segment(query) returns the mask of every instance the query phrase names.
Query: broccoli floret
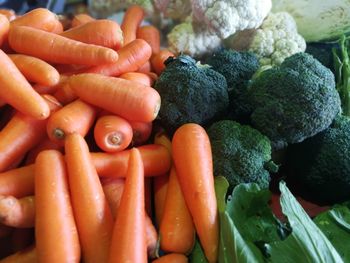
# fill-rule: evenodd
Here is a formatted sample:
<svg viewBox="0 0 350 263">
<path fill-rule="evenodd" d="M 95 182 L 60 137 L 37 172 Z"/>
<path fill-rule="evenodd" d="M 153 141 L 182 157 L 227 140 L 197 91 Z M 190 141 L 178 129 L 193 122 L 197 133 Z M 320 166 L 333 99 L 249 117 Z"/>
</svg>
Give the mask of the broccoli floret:
<svg viewBox="0 0 350 263">
<path fill-rule="evenodd" d="M 276 172 L 278 168 L 271 160 L 271 147 L 269 139 L 253 128 L 247 125 L 242 125 L 232 120 L 221 120 L 214 123 L 208 128 L 207 132 L 210 139 L 212 149 L 214 173 L 215 176 L 225 176 L 232 188 L 241 183 L 248 183 L 252 182 L 256 183 L 263 188 L 268 188 L 270 180 L 270 176 L 269 171 Z"/>
<path fill-rule="evenodd" d="M 155 84 L 155 88 L 160 94 L 162 101 L 159 113 L 160 120 L 166 130 L 171 134 L 180 126 L 183 124 L 191 122 L 205 126 L 225 112 L 229 103 L 226 80 L 221 74 L 213 70 L 207 65 L 202 65 L 187 55 L 181 55 L 176 58 L 171 57 L 165 61 L 166 67 L 159 77 Z"/>
<path fill-rule="evenodd" d="M 254 127 L 267 136 L 271 140 L 274 150 L 282 149 L 289 144 L 300 142 L 324 130 L 330 125 L 337 114 L 341 111 L 339 95 L 335 87 L 335 82 L 333 73 L 310 55 L 306 53 L 297 53 L 284 61 L 280 67 L 275 67 L 264 71 L 257 76 L 253 81 L 248 91 L 249 102 L 252 112 L 250 116 L 251 122 Z"/>
<path fill-rule="evenodd" d="M 206 63 L 212 66 L 212 68 L 222 74 L 226 78 L 229 95 L 230 104 L 229 115 L 231 119 L 242 121 L 246 120 L 248 116 L 249 110 L 247 107 L 247 98 L 246 93 L 248 84 L 254 74 L 259 68 L 259 62 L 257 56 L 251 52 L 240 52 L 233 50 L 222 49 L 209 57 Z"/>
<path fill-rule="evenodd" d="M 344 201 L 350 199 L 350 117 L 340 116 L 334 120 L 331 126 L 322 132 L 300 143 L 288 147 L 287 156 L 287 163 L 291 170 L 291 176 L 299 183 L 302 190 L 306 193 L 308 198 L 315 202 L 327 203 L 331 204 Z"/>
</svg>

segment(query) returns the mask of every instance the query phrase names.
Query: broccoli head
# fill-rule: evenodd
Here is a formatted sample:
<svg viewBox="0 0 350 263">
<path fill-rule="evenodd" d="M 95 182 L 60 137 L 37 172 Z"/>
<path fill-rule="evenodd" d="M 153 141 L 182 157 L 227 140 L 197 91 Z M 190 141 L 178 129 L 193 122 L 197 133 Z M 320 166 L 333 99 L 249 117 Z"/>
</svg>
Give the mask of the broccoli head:
<svg viewBox="0 0 350 263">
<path fill-rule="evenodd" d="M 247 107 L 247 98 L 246 93 L 248 84 L 254 74 L 259 68 L 259 61 L 256 55 L 251 52 L 240 52 L 233 50 L 223 49 L 215 53 L 205 62 L 210 65 L 211 65 L 213 69 L 220 73 L 226 78 L 229 95 L 230 104 L 229 115 L 232 119 L 241 121 L 245 120 L 248 115 L 249 111 Z"/>
<path fill-rule="evenodd" d="M 225 78 L 219 73 L 211 69 L 206 65 L 202 65 L 187 55 L 181 55 L 176 58 L 170 57 L 165 61 L 166 67 L 159 77 L 155 84 L 155 88 L 160 94 L 162 101 L 159 113 L 160 120 L 165 129 L 171 134 L 181 125 L 190 122 L 196 123 L 204 126 L 208 124 L 227 110 L 229 102 L 227 88 L 227 84 Z"/>
<path fill-rule="evenodd" d="M 350 199 L 350 117 L 338 116 L 334 121 L 331 126 L 322 132 L 300 143 L 288 147 L 287 156 L 287 163 L 291 170 L 293 178 L 298 182 L 308 198 L 316 202 L 332 204 L 337 202 L 341 202 Z"/>
<path fill-rule="evenodd" d="M 275 67 L 264 71 L 255 78 L 248 90 L 249 104 L 251 111 L 250 119 L 253 126 L 264 134 L 269 137 L 275 150 L 285 148 L 288 144 L 297 143 L 322 131 L 330 125 L 335 117 L 340 111 L 340 100 L 339 95 L 335 87 L 335 82 L 333 73 L 310 55 L 306 53 L 298 53 L 288 58 L 282 63 L 280 67 Z"/>
<path fill-rule="evenodd" d="M 213 158 L 214 174 L 216 176 L 224 176 L 230 184 L 231 189 L 241 183 L 249 183 L 253 182 L 258 184 L 261 188 L 268 188 L 270 180 L 270 176 L 269 171 L 273 172 L 277 172 L 278 167 L 271 161 L 271 149 L 270 140 L 255 129 L 247 125 L 242 125 L 232 120 L 221 120 L 212 124 L 207 131 L 211 144 Z"/>
</svg>

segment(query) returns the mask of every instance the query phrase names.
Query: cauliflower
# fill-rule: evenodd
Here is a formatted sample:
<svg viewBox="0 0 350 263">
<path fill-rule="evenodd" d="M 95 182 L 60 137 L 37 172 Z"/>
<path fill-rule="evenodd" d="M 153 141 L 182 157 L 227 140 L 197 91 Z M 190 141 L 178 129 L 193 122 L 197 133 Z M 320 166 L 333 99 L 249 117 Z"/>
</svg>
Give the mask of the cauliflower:
<svg viewBox="0 0 350 263">
<path fill-rule="evenodd" d="M 271 0 L 204 0 L 191 0 L 192 4 L 192 10 L 194 19 L 198 22 L 203 23 L 208 27 L 210 32 L 217 35 L 222 38 L 226 38 L 238 31 L 255 28 L 259 27 L 270 11 L 272 6 Z"/>
<path fill-rule="evenodd" d="M 240 32 L 232 36 L 228 41 L 228 46 L 236 50 L 247 50 L 253 52 L 257 55 L 262 66 L 269 65 L 280 65 L 284 60 L 286 58 L 296 53 L 305 51 L 306 47 L 306 43 L 303 37 L 298 33 L 296 24 L 292 16 L 285 12 L 280 12 L 278 13 L 270 13 L 259 29 Z"/>
<path fill-rule="evenodd" d="M 177 20 L 183 20 L 188 16 L 190 15 L 191 11 L 191 4 L 190 0 L 154 0 L 153 2 L 155 7 L 162 13 L 165 17 Z"/>
</svg>

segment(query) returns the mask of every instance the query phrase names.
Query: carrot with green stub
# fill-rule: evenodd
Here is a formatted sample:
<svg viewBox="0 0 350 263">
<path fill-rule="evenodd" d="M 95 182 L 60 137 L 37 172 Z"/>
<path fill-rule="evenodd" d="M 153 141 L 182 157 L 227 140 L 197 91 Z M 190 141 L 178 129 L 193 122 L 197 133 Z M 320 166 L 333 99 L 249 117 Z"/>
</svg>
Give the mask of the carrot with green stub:
<svg viewBox="0 0 350 263">
<path fill-rule="evenodd" d="M 80 99 L 92 104 L 126 119 L 132 121 L 138 121 L 149 122 L 154 120 L 158 114 L 160 107 L 160 96 L 158 92 L 151 87 L 147 87 L 136 82 L 118 78 L 104 76 L 97 74 L 88 73 L 71 76 L 68 80 L 68 84 Z"/>
<path fill-rule="evenodd" d="M 177 174 L 184 197 L 185 201 L 194 221 L 195 228 L 206 257 L 210 263 L 217 262 L 219 238 L 219 233 L 218 212 L 214 186 L 213 166 L 211 148 L 209 138 L 204 128 L 197 124 L 193 123 L 181 125 L 175 132 L 172 139 L 172 148 L 173 158 Z"/>
<path fill-rule="evenodd" d="M 18 53 L 33 56 L 52 63 L 72 64 L 93 65 L 107 64 L 116 62 L 118 59 L 118 53 L 111 49 L 99 46 L 84 43 L 61 36 L 56 34 L 25 26 L 17 26 L 15 27 L 11 27 L 8 36 L 10 47 Z"/>
<path fill-rule="evenodd" d="M 68 170 L 68 177 L 73 209 L 81 245 L 82 255 L 83 261 L 87 263 L 94 262 L 107 262 L 113 226 L 113 220 L 111 212 L 104 194 L 102 186 L 95 168 L 92 161 L 87 143 L 81 135 L 74 133 L 67 135 L 65 142 L 65 157 Z"/>
<path fill-rule="evenodd" d="M 136 39 L 137 31 L 139 27 L 145 16 L 145 12 L 144 12 L 143 8 L 137 5 L 133 5 L 128 8 L 125 13 L 121 24 L 121 28 L 123 32 L 124 38 L 124 45 L 128 44 L 134 40 Z"/>
<path fill-rule="evenodd" d="M 5 15 L 0 14 L 0 47 L 7 39 L 8 34 L 10 26 L 10 23 L 8 19 Z"/>
</svg>

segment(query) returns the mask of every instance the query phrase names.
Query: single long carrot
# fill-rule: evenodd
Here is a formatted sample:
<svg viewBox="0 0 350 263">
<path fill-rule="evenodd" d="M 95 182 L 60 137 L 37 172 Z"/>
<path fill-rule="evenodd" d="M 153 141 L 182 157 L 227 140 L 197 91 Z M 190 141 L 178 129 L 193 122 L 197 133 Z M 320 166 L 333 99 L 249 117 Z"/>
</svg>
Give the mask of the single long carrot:
<svg viewBox="0 0 350 263">
<path fill-rule="evenodd" d="M 170 173 L 163 213 L 160 224 L 160 246 L 163 251 L 185 254 L 189 253 L 193 248 L 195 241 L 195 230 L 192 217 L 187 207 L 176 173 L 175 168 L 172 168 Z"/>
<path fill-rule="evenodd" d="M 204 128 L 197 124 L 191 123 L 180 126 L 175 132 L 172 141 L 172 146 L 173 158 L 177 174 L 186 203 L 193 218 L 195 228 L 207 259 L 210 262 L 217 262 L 218 250 L 219 230 L 217 204 L 215 195 L 213 169 L 211 146 L 208 136 Z"/>
<path fill-rule="evenodd" d="M 68 83 L 79 98 L 85 101 L 117 115 L 131 121 L 140 121 L 149 122 L 154 120 L 158 114 L 160 107 L 160 94 L 154 89 L 135 82 L 123 79 L 104 76 L 90 73 L 71 76 L 68 81 Z"/>
<path fill-rule="evenodd" d="M 37 251 L 33 245 L 29 247 L 13 254 L 7 257 L 0 260 L 0 263 L 36 263 L 37 261 Z"/>
<path fill-rule="evenodd" d="M 152 132 L 152 128 L 153 126 L 152 122 L 145 122 L 133 121 L 129 121 L 133 131 L 132 144 L 134 146 L 136 146 L 144 144 L 150 137 Z"/>
<path fill-rule="evenodd" d="M 142 159 L 140 153 L 136 148 L 131 148 L 125 185 L 118 211 L 118 215 L 115 222 L 113 231 L 111 244 L 108 261 L 109 263 L 130 262 L 147 263 L 147 261 L 145 218 L 144 189 L 144 173 Z"/>
<path fill-rule="evenodd" d="M 176 253 L 171 253 L 160 257 L 157 259 L 152 261 L 152 263 L 187 263 L 189 262 L 187 257 L 185 255 Z"/>
<path fill-rule="evenodd" d="M 35 146 L 30 150 L 28 152 L 25 158 L 25 165 L 33 164 L 34 163 L 37 156 L 41 151 L 48 150 L 56 150 L 62 152 L 63 152 L 63 146 L 54 142 L 47 137 L 45 138 L 44 138 Z"/>
<path fill-rule="evenodd" d="M 118 77 L 129 80 L 138 82 L 139 83 L 148 86 L 152 86 L 154 82 L 154 79 L 150 76 L 144 73 L 138 72 L 126 72 L 128 73 L 124 73 Z"/>
<path fill-rule="evenodd" d="M 124 150 L 128 147 L 132 140 L 133 134 L 133 130 L 131 126 L 128 121 L 118 116 L 114 115 L 106 115 L 98 118 L 93 131 L 96 144 L 105 152 L 116 152 Z"/>
<path fill-rule="evenodd" d="M 2 46 L 3 42 L 5 42 L 7 39 L 8 34 L 10 26 L 10 23 L 8 19 L 5 15 L 0 14 L 0 47 Z"/>
<path fill-rule="evenodd" d="M 128 161 L 130 153 L 130 150 L 125 150 L 120 152 L 114 153 L 107 153 L 95 152 L 91 153 L 92 160 L 97 171 L 100 177 L 125 177 L 128 165 Z M 142 157 L 145 171 L 144 170 L 145 176 L 156 176 L 161 175 L 165 173 L 170 170 L 171 158 L 169 153 L 164 146 L 151 144 L 138 147 Z"/>
<path fill-rule="evenodd" d="M 53 113 L 48 119 L 46 128 L 48 136 L 51 140 L 59 144 L 62 144 L 67 135 L 73 133 L 78 133 L 84 137 L 92 126 L 94 122 L 96 117 L 97 109 L 93 106 L 81 100 L 75 100 Z"/>
<path fill-rule="evenodd" d="M 138 39 L 142 39 L 144 40 L 151 46 L 153 55 L 158 53 L 160 50 L 160 33 L 158 28 L 152 25 L 146 25 L 138 27 L 136 36 Z"/>
<path fill-rule="evenodd" d="M 69 185 L 71 193 L 72 203 L 77 227 L 81 244 L 82 254 L 83 261 L 88 263 L 93 262 L 107 262 L 110 245 L 111 235 L 113 227 L 113 221 L 111 212 L 104 194 L 103 189 L 95 168 L 92 162 L 87 143 L 81 135 L 74 133 L 68 135 L 65 140 L 65 146 L 66 160 L 68 171 Z"/>
<path fill-rule="evenodd" d="M 2 8 L 0 10 L 0 14 L 1 14 L 7 17 L 8 20 L 11 21 L 15 19 L 16 18 L 16 14 L 14 10 L 10 9 L 6 9 Z"/>
<path fill-rule="evenodd" d="M 74 15 L 74 16 L 71 23 L 71 27 L 73 28 L 84 24 L 95 20 L 94 18 L 89 15 L 85 13 L 80 13 L 82 14 L 78 14 Z"/>
<path fill-rule="evenodd" d="M 119 24 L 111 20 L 103 19 L 91 21 L 79 26 L 72 28 L 61 33 L 60 35 L 68 38 L 82 42 L 88 44 L 92 44 L 114 49 L 116 50 L 120 49 L 123 44 L 123 34 L 119 25 Z"/>
<path fill-rule="evenodd" d="M 151 61 L 152 70 L 159 75 L 161 74 L 161 73 L 165 68 L 166 67 L 164 63 L 167 58 L 172 57 L 175 55 L 167 49 L 163 49 L 153 56 L 150 61 Z"/>
<path fill-rule="evenodd" d="M 35 234 L 38 262 L 50 262 L 54 263 L 71 262 L 80 262 L 80 247 L 77 229 L 74 218 L 73 211 L 69 194 L 68 182 L 66 165 L 63 155 L 59 152 L 55 150 L 45 150 L 40 153 L 36 159 L 35 166 Z"/>
<path fill-rule="evenodd" d="M 18 69 L 9 57 L 0 49 L 0 87 L 1 85 L 0 94 L 0 98 L 6 102 L 22 113 L 37 119 L 44 119 L 48 117 L 50 113 L 50 109 L 47 103 L 32 87 Z"/>
<path fill-rule="evenodd" d="M 91 73 L 95 73 L 108 76 L 118 76 L 124 73 L 128 72 L 132 72 L 136 71 L 147 62 L 150 58 L 152 54 L 152 50 L 148 43 L 141 39 L 136 39 L 118 50 L 119 57 L 117 62 L 104 65 L 96 66 L 89 69 L 85 69 L 81 72 Z"/>
<path fill-rule="evenodd" d="M 34 196 L 29 196 L 19 199 L 12 196 L 0 196 L 0 223 L 9 226 L 20 228 L 25 228 L 34 227 L 35 203 Z"/>
<path fill-rule="evenodd" d="M 58 16 L 49 10 L 45 8 L 36 8 L 31 11 L 24 14 L 11 21 L 11 27 L 22 26 L 27 26 L 54 33 L 60 33 L 63 31 L 63 27 L 58 18 Z M 41 46 L 36 46 L 39 47 Z"/>
<path fill-rule="evenodd" d="M 59 83 L 60 76 L 57 70 L 52 66 L 46 62 L 40 59 L 30 56 L 19 54 L 10 54 L 9 56 L 16 66 L 29 82 L 37 83 L 37 84 L 49 86 L 53 86 Z"/>
<path fill-rule="evenodd" d="M 116 62 L 118 59 L 118 53 L 111 49 L 99 46 L 84 43 L 61 36 L 56 34 L 25 26 L 17 26 L 15 27 L 11 27 L 8 36 L 10 47 L 17 52 L 22 54 L 29 55 L 42 59 L 48 62 L 56 63 L 69 64 L 97 65 Z"/>
<path fill-rule="evenodd" d="M 137 5 L 133 5 L 128 8 L 125 13 L 121 24 L 121 28 L 123 32 L 124 36 L 124 45 L 125 45 L 136 39 L 137 31 L 139 27 L 145 16 L 145 12 L 144 12 L 143 8 Z"/>
</svg>

